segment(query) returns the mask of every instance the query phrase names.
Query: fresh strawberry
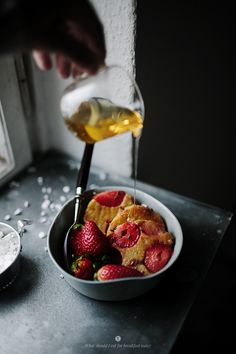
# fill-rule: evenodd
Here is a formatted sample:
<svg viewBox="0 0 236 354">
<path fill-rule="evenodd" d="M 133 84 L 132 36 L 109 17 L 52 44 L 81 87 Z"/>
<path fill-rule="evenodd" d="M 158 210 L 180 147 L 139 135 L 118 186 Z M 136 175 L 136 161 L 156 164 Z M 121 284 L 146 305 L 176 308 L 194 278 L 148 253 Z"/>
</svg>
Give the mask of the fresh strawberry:
<svg viewBox="0 0 236 354">
<path fill-rule="evenodd" d="M 160 223 L 150 220 L 144 220 L 140 225 L 141 229 L 146 235 L 150 236 L 155 235 L 159 235 L 160 233 L 165 231 L 165 229 L 164 224 Z"/>
<path fill-rule="evenodd" d="M 170 258 L 173 252 L 172 248 L 168 245 L 161 244 L 157 244 L 153 246 L 152 246 L 146 250 L 144 261 L 144 263 L 146 267 L 149 271 L 153 273 L 158 271 L 160 270 L 166 265 Z"/>
<path fill-rule="evenodd" d="M 112 190 L 114 191 L 110 191 L 102 192 L 96 195 L 94 198 L 97 202 L 103 206 L 110 207 L 118 207 L 122 202 L 124 198 L 126 193 L 124 191 L 116 190 Z"/>
<path fill-rule="evenodd" d="M 133 222 L 129 221 L 117 227 L 111 236 L 111 244 L 116 245 L 121 248 L 126 248 L 133 247 L 137 242 L 140 236 L 140 229 L 138 225 Z"/>
<path fill-rule="evenodd" d="M 77 257 L 81 254 L 79 250 L 79 245 L 78 241 L 80 237 L 80 233 L 83 226 L 82 224 L 75 224 L 71 230 L 70 229 L 69 240 L 69 244 L 72 254 L 73 254 Z"/>
<path fill-rule="evenodd" d="M 75 277 L 82 279 L 91 280 L 93 276 L 94 271 L 93 264 L 91 260 L 85 257 L 79 257 L 73 262 L 71 266 L 71 270 Z"/>
<path fill-rule="evenodd" d="M 105 235 L 99 229 L 94 221 L 90 220 L 91 221 L 86 221 L 80 232 L 76 236 L 76 243 L 74 240 L 74 244 L 75 244 L 77 248 L 74 253 L 79 255 L 88 254 L 92 256 L 98 256 L 107 252 L 109 246 L 108 241 Z"/>
<path fill-rule="evenodd" d="M 96 279 L 102 281 L 116 279 L 120 278 L 133 277 L 142 276 L 142 274 L 138 271 L 135 269 L 130 268 L 122 265 L 108 264 L 106 265 L 105 265 L 99 269 L 96 275 Z"/>
</svg>

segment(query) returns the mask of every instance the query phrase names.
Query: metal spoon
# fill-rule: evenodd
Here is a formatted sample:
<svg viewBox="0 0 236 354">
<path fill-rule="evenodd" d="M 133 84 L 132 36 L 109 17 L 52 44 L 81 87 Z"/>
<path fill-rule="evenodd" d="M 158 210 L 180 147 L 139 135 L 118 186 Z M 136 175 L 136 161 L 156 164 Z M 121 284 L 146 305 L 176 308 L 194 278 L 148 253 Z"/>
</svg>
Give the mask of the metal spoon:
<svg viewBox="0 0 236 354">
<path fill-rule="evenodd" d="M 65 264 L 68 271 L 71 272 L 70 268 L 71 262 L 71 254 L 69 245 L 69 241 L 72 228 L 73 229 L 74 225 L 78 223 L 80 219 L 80 213 L 83 196 L 84 191 L 86 190 L 90 167 L 91 163 L 92 155 L 94 147 L 94 144 L 86 144 L 83 154 L 83 158 L 82 159 L 80 168 L 77 179 L 75 198 L 75 203 L 74 222 L 70 227 L 67 232 L 64 242 L 64 254 Z"/>
</svg>

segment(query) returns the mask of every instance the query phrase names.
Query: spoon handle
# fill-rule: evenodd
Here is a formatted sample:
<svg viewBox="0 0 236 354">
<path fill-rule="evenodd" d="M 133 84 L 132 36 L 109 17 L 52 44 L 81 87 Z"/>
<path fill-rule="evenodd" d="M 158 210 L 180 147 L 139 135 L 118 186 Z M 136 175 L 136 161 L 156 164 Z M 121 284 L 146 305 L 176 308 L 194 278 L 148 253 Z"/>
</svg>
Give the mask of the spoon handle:
<svg viewBox="0 0 236 354">
<path fill-rule="evenodd" d="M 81 163 L 80 169 L 78 174 L 76 187 L 75 204 L 75 208 L 74 221 L 76 224 L 78 217 L 79 212 L 80 200 L 81 196 L 86 189 L 89 173 L 92 157 L 94 146 L 94 144 L 88 144 L 88 142 L 85 146 Z"/>
<path fill-rule="evenodd" d="M 92 157 L 94 146 L 94 144 L 86 144 L 84 150 L 80 168 L 77 180 L 77 182 L 76 186 L 81 188 L 83 191 L 86 190 L 88 178 L 90 167 Z"/>
</svg>

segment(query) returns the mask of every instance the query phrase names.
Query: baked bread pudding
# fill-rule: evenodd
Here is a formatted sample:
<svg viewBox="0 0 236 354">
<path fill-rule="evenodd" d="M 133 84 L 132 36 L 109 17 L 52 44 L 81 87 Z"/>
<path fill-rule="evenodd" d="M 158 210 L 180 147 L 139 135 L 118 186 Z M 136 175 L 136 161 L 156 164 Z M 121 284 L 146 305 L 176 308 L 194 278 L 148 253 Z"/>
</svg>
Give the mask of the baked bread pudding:
<svg viewBox="0 0 236 354">
<path fill-rule="evenodd" d="M 110 249 L 115 250 L 120 256 L 120 265 L 132 269 L 142 275 L 148 275 L 156 272 L 163 268 L 169 260 L 173 252 L 174 244 L 174 238 L 172 234 L 168 232 L 164 221 L 160 214 L 145 205 L 135 204 L 132 196 L 120 190 L 114 190 L 99 193 L 94 196 L 89 203 L 85 211 L 84 218 L 85 223 L 91 221 L 95 223 L 100 231 L 106 236 Z"/>
</svg>

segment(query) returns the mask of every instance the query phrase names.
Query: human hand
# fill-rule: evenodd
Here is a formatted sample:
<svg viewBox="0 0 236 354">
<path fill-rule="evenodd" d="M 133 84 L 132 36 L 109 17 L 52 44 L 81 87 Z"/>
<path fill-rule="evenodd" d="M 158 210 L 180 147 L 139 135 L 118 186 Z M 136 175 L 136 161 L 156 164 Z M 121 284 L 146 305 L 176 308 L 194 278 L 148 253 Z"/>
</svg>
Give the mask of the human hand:
<svg viewBox="0 0 236 354">
<path fill-rule="evenodd" d="M 36 4 L 30 0 L 15 0 L 17 5 L 12 13 L 12 10 L 7 22 L 3 28 L 7 33 L 8 42 L 5 46 L 5 50 L 10 51 L 22 50 L 33 51 L 33 56 L 39 67 L 43 70 L 49 70 L 52 66 L 52 62 L 51 53 L 55 54 L 56 69 L 63 79 L 71 75 L 75 76 L 83 72 L 87 72 L 91 74 L 95 73 L 104 63 L 106 53 L 105 42 L 102 25 L 97 16 L 94 10 L 87 0 L 40 0 L 40 4 Z M 5 21 L 1 21 L 0 30 Z M 4 30 L 0 37 L 3 38 Z"/>
</svg>

